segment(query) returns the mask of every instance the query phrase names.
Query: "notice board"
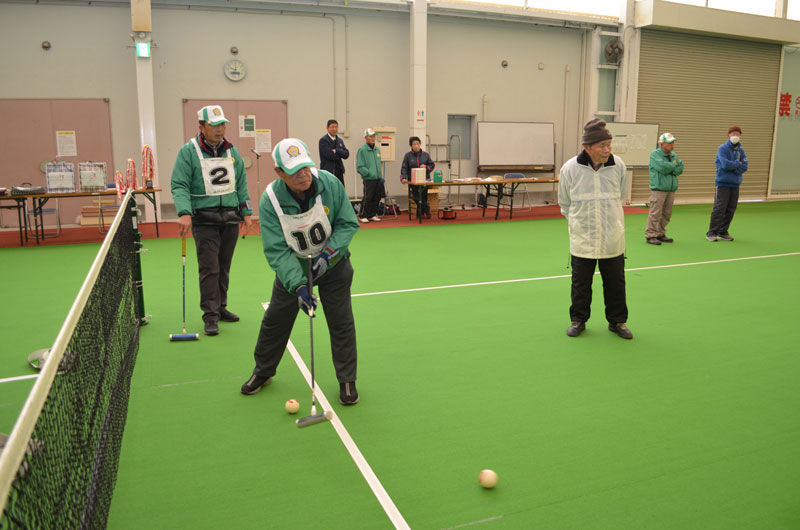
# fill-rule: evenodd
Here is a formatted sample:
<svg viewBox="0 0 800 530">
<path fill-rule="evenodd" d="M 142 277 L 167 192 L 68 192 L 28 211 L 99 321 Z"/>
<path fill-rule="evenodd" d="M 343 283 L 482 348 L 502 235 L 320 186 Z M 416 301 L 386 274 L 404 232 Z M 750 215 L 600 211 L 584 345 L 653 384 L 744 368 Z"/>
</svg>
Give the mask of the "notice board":
<svg viewBox="0 0 800 530">
<path fill-rule="evenodd" d="M 509 166 L 519 169 L 553 169 L 555 156 L 554 141 L 554 123 L 516 122 L 478 122 L 478 161 L 479 169 L 498 168 Z"/>
<path fill-rule="evenodd" d="M 606 126 L 613 136 L 611 147 L 614 155 L 619 155 L 628 167 L 641 166 L 648 166 L 651 152 L 658 147 L 659 123 L 641 123 L 609 122 Z"/>
</svg>

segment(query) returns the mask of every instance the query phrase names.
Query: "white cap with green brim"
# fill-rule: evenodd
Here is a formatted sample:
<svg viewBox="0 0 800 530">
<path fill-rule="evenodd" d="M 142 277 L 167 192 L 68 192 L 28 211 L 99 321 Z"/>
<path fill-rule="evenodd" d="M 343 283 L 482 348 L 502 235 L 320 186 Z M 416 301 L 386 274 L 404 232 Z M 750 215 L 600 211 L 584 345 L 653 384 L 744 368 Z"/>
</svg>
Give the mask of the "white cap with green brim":
<svg viewBox="0 0 800 530">
<path fill-rule="evenodd" d="M 220 124 L 230 122 L 225 117 L 222 107 L 218 105 L 210 105 L 202 108 L 197 112 L 198 120 L 209 124 L 210 125 L 215 126 Z"/>
<path fill-rule="evenodd" d="M 672 143 L 676 141 L 676 138 L 670 133 L 667 132 L 662 134 L 659 138 L 659 142 L 662 143 Z"/>
<path fill-rule="evenodd" d="M 282 140 L 276 144 L 272 152 L 272 156 L 276 167 L 288 174 L 292 175 L 300 169 L 304 167 L 314 167 L 315 165 L 309 154 L 307 146 L 301 140 L 293 138 L 288 138 Z"/>
<path fill-rule="evenodd" d="M 364 134 L 365 137 L 375 136 L 377 134 L 376 131 L 370 128 L 366 128 L 368 129 L 365 129 Z"/>
</svg>

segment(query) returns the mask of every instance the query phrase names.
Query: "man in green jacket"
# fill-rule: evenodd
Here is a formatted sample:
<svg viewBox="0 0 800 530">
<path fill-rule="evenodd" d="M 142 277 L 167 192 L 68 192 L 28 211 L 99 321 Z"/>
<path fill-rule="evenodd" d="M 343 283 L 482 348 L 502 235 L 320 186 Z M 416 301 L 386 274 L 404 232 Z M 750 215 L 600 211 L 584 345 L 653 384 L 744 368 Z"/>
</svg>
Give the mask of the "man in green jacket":
<svg viewBox="0 0 800 530">
<path fill-rule="evenodd" d="M 649 162 L 650 186 L 651 191 L 650 202 L 650 208 L 645 235 L 647 243 L 657 245 L 664 243 L 671 243 L 675 240 L 666 236 L 666 227 L 671 218 L 675 193 L 678 188 L 678 177 L 682 174 L 684 167 L 683 163 L 674 152 L 675 137 L 669 133 L 664 133 L 659 138 L 660 147 L 652 151 Z"/>
<path fill-rule="evenodd" d="M 201 301 L 200 306 L 203 312 L 204 330 L 205 335 L 215 335 L 219 333 L 218 321 L 235 322 L 240 318 L 227 309 L 227 295 L 230 269 L 239 230 L 239 224 L 243 222 L 248 229 L 251 223 L 251 214 L 244 163 L 238 151 L 225 137 L 227 119 L 219 105 L 210 105 L 198 110 L 199 132 L 179 150 L 171 178 L 171 189 L 179 220 L 180 237 L 186 237 L 191 233 L 194 237 L 197 254 Z"/>
<path fill-rule="evenodd" d="M 353 273 L 348 246 L 360 226 L 344 187 L 334 174 L 316 169 L 305 144 L 298 139 L 288 138 L 275 145 L 272 154 L 278 179 L 269 185 L 260 199 L 259 212 L 263 249 L 270 267 L 276 274 L 268 307 L 264 315 L 254 353 L 255 367 L 252 375 L 241 388 L 242 394 L 253 395 L 270 382 L 285 351 L 299 308 L 307 314 L 316 307 L 316 298 L 309 288 L 307 275 L 310 256 L 313 285 L 317 285 L 329 330 L 333 362 L 340 387 L 340 403 L 351 406 L 360 400 L 355 386 L 357 363 L 356 335 L 351 303 L 351 288 Z"/>
<path fill-rule="evenodd" d="M 382 172 L 381 155 L 380 148 L 376 146 L 376 132 L 369 127 L 364 131 L 365 139 L 365 144 L 360 147 L 357 153 L 357 161 L 356 168 L 362 179 L 364 192 L 361 208 L 360 221 L 364 223 L 381 221 L 377 214 L 378 205 L 383 194 L 383 185 L 385 181 Z"/>
</svg>

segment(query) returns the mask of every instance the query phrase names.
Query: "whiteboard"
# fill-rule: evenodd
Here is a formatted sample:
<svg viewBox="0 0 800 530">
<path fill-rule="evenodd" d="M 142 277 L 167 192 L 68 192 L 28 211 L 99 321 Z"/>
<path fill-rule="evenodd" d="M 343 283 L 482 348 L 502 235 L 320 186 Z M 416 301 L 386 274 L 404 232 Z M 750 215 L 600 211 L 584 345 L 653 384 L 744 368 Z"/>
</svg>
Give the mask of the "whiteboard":
<svg viewBox="0 0 800 530">
<path fill-rule="evenodd" d="M 658 140 L 659 124 L 639 123 L 612 122 L 606 124 L 613 137 L 611 147 L 613 154 L 622 158 L 627 166 L 648 166 L 651 152 L 658 147 Z"/>
<path fill-rule="evenodd" d="M 553 123 L 509 122 L 478 122 L 478 166 L 554 166 L 554 128 Z"/>
</svg>

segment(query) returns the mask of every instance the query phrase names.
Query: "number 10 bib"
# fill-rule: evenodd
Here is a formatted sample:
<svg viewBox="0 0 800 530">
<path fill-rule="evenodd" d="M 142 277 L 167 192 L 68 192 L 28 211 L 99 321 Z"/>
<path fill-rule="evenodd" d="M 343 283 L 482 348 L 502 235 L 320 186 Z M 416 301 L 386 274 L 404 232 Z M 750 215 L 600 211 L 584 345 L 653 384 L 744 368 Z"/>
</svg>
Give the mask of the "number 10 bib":
<svg viewBox="0 0 800 530">
<path fill-rule="evenodd" d="M 295 215 L 284 214 L 273 189 L 274 182 L 267 187 L 267 193 L 276 212 L 288 246 L 300 257 L 306 258 L 310 255 L 315 258 L 325 247 L 332 231 L 329 219 L 325 213 L 320 194 L 316 197 L 315 205 L 306 212 Z"/>
</svg>

